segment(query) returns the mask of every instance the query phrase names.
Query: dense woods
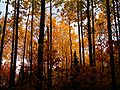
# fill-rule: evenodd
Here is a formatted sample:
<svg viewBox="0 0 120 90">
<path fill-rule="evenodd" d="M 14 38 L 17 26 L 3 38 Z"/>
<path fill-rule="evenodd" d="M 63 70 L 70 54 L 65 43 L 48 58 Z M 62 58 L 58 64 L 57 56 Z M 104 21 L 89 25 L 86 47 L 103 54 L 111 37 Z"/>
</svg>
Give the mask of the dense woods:
<svg viewBox="0 0 120 90">
<path fill-rule="evenodd" d="M 120 90 L 120 29 L 120 0 L 0 0 L 0 90 Z"/>
</svg>

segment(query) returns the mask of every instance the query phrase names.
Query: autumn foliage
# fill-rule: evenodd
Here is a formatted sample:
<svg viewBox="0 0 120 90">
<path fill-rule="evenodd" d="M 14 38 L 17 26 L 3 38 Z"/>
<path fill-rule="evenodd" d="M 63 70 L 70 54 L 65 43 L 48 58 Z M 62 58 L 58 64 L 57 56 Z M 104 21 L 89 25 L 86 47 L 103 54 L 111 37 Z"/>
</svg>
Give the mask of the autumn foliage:
<svg viewBox="0 0 120 90">
<path fill-rule="evenodd" d="M 0 0 L 0 5 L 4 5 L 4 8 L 0 10 L 0 57 L 0 90 L 36 90 L 97 90 L 119 90 L 120 86 L 120 33 L 120 29 L 119 4 L 120 4 L 119 0 L 40 0 L 5 0 Z M 6 12 L 4 15 L 4 10 Z"/>
</svg>

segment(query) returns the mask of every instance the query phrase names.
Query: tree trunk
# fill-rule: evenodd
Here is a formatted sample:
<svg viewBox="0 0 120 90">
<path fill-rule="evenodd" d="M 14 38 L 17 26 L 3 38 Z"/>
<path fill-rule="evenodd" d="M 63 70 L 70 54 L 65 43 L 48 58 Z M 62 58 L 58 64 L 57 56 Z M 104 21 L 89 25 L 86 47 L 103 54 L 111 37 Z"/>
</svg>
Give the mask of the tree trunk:
<svg viewBox="0 0 120 90">
<path fill-rule="evenodd" d="M 49 90 L 52 90 L 52 0 L 50 0 L 50 64 L 49 77 Z"/>
<path fill-rule="evenodd" d="M 15 36 L 14 38 L 15 32 L 15 27 L 16 19 L 15 21 L 16 13 L 16 0 L 15 0 L 15 4 L 13 5 L 15 5 L 14 10 L 14 19 L 13 26 L 13 30 L 12 43 L 12 48 L 11 57 L 10 70 L 10 75 L 9 84 L 9 88 L 11 88 L 12 84 L 13 72 L 13 66 L 14 56 L 13 58 L 14 54 L 14 44 Z"/>
<path fill-rule="evenodd" d="M 2 60 L 3 50 L 4 46 L 3 48 L 4 44 L 5 33 L 7 20 L 8 12 L 8 8 L 9 0 L 7 0 L 6 10 L 4 23 L 3 30 L 3 32 L 1 41 L 1 45 L 0 49 L 1 47 L 0 54 L 0 72 L 1 70 Z"/>
<path fill-rule="evenodd" d="M 82 23 L 83 25 L 82 16 L 82 7 L 81 10 L 81 14 L 80 12 L 81 16 L 81 31 L 82 43 L 82 51 L 83 63 L 84 67 L 85 65 L 85 59 L 84 46 L 84 41 L 83 37 L 84 39 L 83 34 L 84 36 L 83 31 L 83 27 Z M 81 1 L 81 2 L 83 5 L 82 0 Z"/>
<path fill-rule="evenodd" d="M 80 65 L 82 65 L 81 50 L 81 41 L 80 36 L 81 38 L 80 33 L 80 28 L 79 19 L 80 21 L 79 12 L 79 0 L 77 0 L 77 18 L 78 22 L 77 20 L 78 26 L 78 30 L 79 42 L 79 55 L 80 61 Z"/>
<path fill-rule="evenodd" d="M 21 67 L 22 71 L 22 85 L 24 85 L 24 61 L 25 57 L 26 45 L 27 32 L 28 23 L 29 17 L 29 13 L 28 15 L 26 25 L 25 35 L 24 40 L 23 55 L 22 68 Z M 30 9 L 29 7 L 29 11 L 30 13 Z"/>
<path fill-rule="evenodd" d="M 89 56 L 90 66 L 93 67 L 92 52 L 92 48 L 91 37 L 91 32 L 90 25 L 90 21 L 89 8 L 90 5 L 89 0 L 87 0 L 87 12 L 88 24 L 88 37 L 89 49 Z"/>
<path fill-rule="evenodd" d="M 66 80 L 68 81 L 68 52 L 67 53 L 68 49 L 67 48 L 68 48 L 66 43 L 66 47 L 65 48 L 66 48 L 65 58 L 66 58 Z M 66 42 L 67 43 L 67 42 Z"/>
<path fill-rule="evenodd" d="M 16 7 L 17 11 L 16 22 L 16 29 L 15 42 L 15 50 L 14 59 L 14 63 L 13 76 L 12 83 L 14 84 L 12 85 L 14 88 L 15 84 L 15 80 L 16 72 L 16 67 L 17 55 L 18 41 L 18 26 L 19 20 L 18 22 L 19 18 L 19 10 L 20 0 L 18 0 L 17 3 L 17 9 Z"/>
<path fill-rule="evenodd" d="M 41 12 L 40 25 L 40 30 L 38 44 L 38 69 L 37 74 L 38 80 L 37 81 L 37 85 L 36 89 L 38 90 L 42 90 L 43 76 L 43 55 L 44 41 L 44 33 L 45 19 L 45 0 L 41 0 Z"/>
<path fill-rule="evenodd" d="M 115 5 L 114 0 L 112 0 L 113 6 L 113 12 L 115 13 L 113 13 L 115 25 L 115 29 L 117 40 L 117 44 L 118 50 L 119 62 L 120 60 L 120 50 L 119 43 L 118 30 L 120 28 L 117 27 L 116 14 L 115 9 Z"/>
<path fill-rule="evenodd" d="M 49 31 L 49 27 L 47 25 L 47 69 L 48 81 L 49 81 L 49 77 L 50 73 L 49 72 L 50 60 L 50 47 L 49 42 L 50 44 L 50 40 L 49 36 L 50 38 Z M 48 83 L 48 90 L 49 88 L 49 82 Z"/>
<path fill-rule="evenodd" d="M 69 21 L 69 35 L 70 45 L 70 49 L 71 61 L 71 69 L 72 67 L 72 40 L 71 33 L 70 22 L 70 18 Z"/>
<path fill-rule="evenodd" d="M 94 5 L 93 7 L 94 2 L 93 4 L 94 0 L 92 0 L 92 27 L 93 39 L 93 66 L 95 67 L 96 66 L 95 53 L 95 33 L 94 30 L 95 32 L 94 27 Z"/>
<path fill-rule="evenodd" d="M 32 80 L 32 62 L 33 58 L 32 60 L 33 55 L 32 50 L 33 44 L 32 46 L 33 33 L 33 25 L 34 19 L 33 21 L 34 9 L 34 0 L 32 0 L 32 12 L 31 25 L 31 41 L 30 45 L 31 49 L 30 52 L 31 50 L 30 54 L 31 52 L 30 63 L 30 86 L 31 88 Z"/>
<path fill-rule="evenodd" d="M 63 44 L 64 46 L 63 37 L 63 32 L 61 38 L 62 36 L 62 69 L 63 71 L 64 65 L 64 48 Z M 62 76 L 63 76 L 63 72 L 62 71 Z"/>
<path fill-rule="evenodd" d="M 110 58 L 111 71 L 112 81 L 112 90 L 116 90 L 115 76 L 115 69 L 114 60 L 113 49 L 113 45 L 111 44 L 112 42 L 112 35 L 111 24 L 110 17 L 110 13 L 109 0 L 106 0 L 107 6 L 107 17 L 108 31 L 108 38 L 109 42 L 107 43 L 109 43 L 110 53 L 109 52 Z"/>
</svg>

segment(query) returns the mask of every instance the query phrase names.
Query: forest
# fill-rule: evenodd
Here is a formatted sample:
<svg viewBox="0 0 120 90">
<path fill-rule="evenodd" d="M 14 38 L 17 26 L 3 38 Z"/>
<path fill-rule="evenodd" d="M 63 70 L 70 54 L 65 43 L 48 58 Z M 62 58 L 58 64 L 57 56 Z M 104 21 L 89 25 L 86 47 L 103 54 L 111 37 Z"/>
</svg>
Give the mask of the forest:
<svg viewBox="0 0 120 90">
<path fill-rule="evenodd" d="M 0 90 L 120 90 L 120 0 L 0 0 Z"/>
</svg>

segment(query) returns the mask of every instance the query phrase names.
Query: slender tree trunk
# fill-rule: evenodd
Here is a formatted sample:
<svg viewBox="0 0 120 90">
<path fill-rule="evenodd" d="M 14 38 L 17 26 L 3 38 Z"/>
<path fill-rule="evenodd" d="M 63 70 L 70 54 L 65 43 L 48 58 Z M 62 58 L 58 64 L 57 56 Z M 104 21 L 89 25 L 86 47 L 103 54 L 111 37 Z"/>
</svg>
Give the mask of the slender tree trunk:
<svg viewBox="0 0 120 90">
<path fill-rule="evenodd" d="M 49 90 L 52 90 L 52 56 L 53 58 L 52 53 L 52 0 L 50 0 L 50 64 L 49 77 Z"/>
<path fill-rule="evenodd" d="M 79 6 L 80 8 L 79 4 L 79 0 L 77 0 L 77 18 L 78 22 L 77 20 L 78 26 L 78 30 L 79 42 L 79 55 L 80 61 L 80 65 L 82 65 L 81 50 L 81 41 L 80 36 L 81 38 L 80 33 L 80 28 L 79 19 L 80 21 L 79 12 Z"/>
<path fill-rule="evenodd" d="M 71 28 L 70 28 L 70 21 L 69 21 L 69 40 L 70 40 L 71 69 L 72 68 L 72 37 L 71 37 Z M 70 19 L 69 19 L 70 20 Z"/>
<path fill-rule="evenodd" d="M 110 58 L 111 71 L 112 81 L 112 90 L 116 90 L 115 76 L 115 69 L 114 60 L 113 49 L 113 45 L 111 44 L 112 42 L 112 35 L 111 24 L 110 17 L 110 13 L 109 0 L 106 0 L 107 8 L 107 16 L 108 30 L 108 38 L 109 42 L 110 54 L 109 52 Z"/>
<path fill-rule="evenodd" d="M 13 82 L 12 86 L 14 87 L 15 85 L 15 81 L 16 71 L 16 67 L 17 55 L 18 41 L 18 26 L 19 20 L 18 22 L 19 18 L 19 10 L 20 0 L 18 0 L 17 3 L 17 9 L 16 7 L 17 11 L 16 22 L 16 29 L 15 42 L 15 49 L 14 60 L 14 64 L 13 75 L 12 84 Z"/>
<path fill-rule="evenodd" d="M 93 61 L 92 59 L 93 67 L 96 67 L 95 52 L 95 35 L 94 22 L 94 10 L 95 0 L 92 0 L 92 32 L 93 34 L 92 39 L 93 37 L 92 42 L 93 46 L 91 47 L 93 48 L 92 53 L 93 54 L 92 57 Z M 96 81 L 96 76 L 93 74 L 96 72 L 96 68 L 93 68 L 92 71 L 92 78 L 91 76 L 92 83 L 92 87 L 95 85 Z"/>
<path fill-rule="evenodd" d="M 117 27 L 116 14 L 115 9 L 115 5 L 114 0 L 112 0 L 113 4 L 113 10 L 114 14 L 113 12 L 114 17 L 115 27 L 116 31 L 115 29 L 117 40 L 118 52 L 119 60 L 120 62 L 120 50 L 119 43 L 118 30 L 120 28 Z"/>
<path fill-rule="evenodd" d="M 82 43 L 82 51 L 83 63 L 84 67 L 85 65 L 85 59 L 84 46 L 84 41 L 83 37 L 84 39 L 83 34 L 83 27 L 82 23 L 83 25 L 82 16 L 82 7 L 81 10 L 81 14 L 80 12 L 81 16 L 81 31 Z M 81 0 L 81 4 L 82 2 L 82 0 Z"/>
<path fill-rule="evenodd" d="M 66 53 L 65 52 L 66 60 L 66 80 L 68 80 L 68 54 L 67 53 L 68 49 L 67 48 L 68 48 L 66 44 Z"/>
<path fill-rule="evenodd" d="M 28 15 L 26 25 L 25 36 L 24 41 L 23 54 L 22 69 L 22 84 L 24 85 L 23 81 L 24 83 L 24 61 L 25 57 L 26 45 L 27 32 L 28 23 L 29 17 L 29 13 Z M 30 8 L 29 11 L 30 13 Z"/>
<path fill-rule="evenodd" d="M 35 89 L 39 90 L 42 90 L 43 78 L 43 55 L 44 41 L 44 33 L 45 19 L 45 0 L 41 0 L 41 12 L 40 25 L 40 30 L 38 44 L 38 66 L 37 77 L 38 75 L 37 88 Z"/>
<path fill-rule="evenodd" d="M 4 23 L 3 30 L 2 39 L 1 40 L 1 44 L 0 57 L 0 69 L 1 71 L 2 59 L 3 51 L 4 41 L 5 35 L 6 25 L 7 21 L 8 11 L 9 0 L 7 0 L 6 10 Z"/>
<path fill-rule="evenodd" d="M 14 42 L 15 36 L 14 38 L 15 32 L 15 27 L 16 19 L 15 21 L 16 13 L 16 0 L 15 1 L 15 2 L 14 6 L 15 4 L 14 8 L 15 6 L 14 11 L 14 19 L 13 26 L 13 30 L 12 43 L 12 48 L 11 57 L 10 70 L 10 75 L 9 84 L 9 88 L 11 88 L 12 84 L 13 72 L 13 66 L 14 56 L 13 58 L 14 54 Z"/>
<path fill-rule="evenodd" d="M 49 36 L 50 38 L 49 31 L 50 33 L 49 28 L 47 25 L 47 69 L 48 81 L 49 81 L 49 77 L 50 73 L 49 72 L 50 68 L 49 70 L 50 62 L 50 47 L 49 42 L 50 44 L 50 40 Z M 48 90 L 49 88 L 49 82 L 48 83 Z"/>
<path fill-rule="evenodd" d="M 90 25 L 90 21 L 89 8 L 90 5 L 89 0 L 87 0 L 87 12 L 88 24 L 88 37 L 89 49 L 89 56 L 90 66 L 93 67 L 92 52 L 92 48 L 91 37 L 91 32 Z"/>
<path fill-rule="evenodd" d="M 92 27 L 93 39 L 93 66 L 95 67 L 96 66 L 95 55 L 95 33 L 94 30 L 95 32 L 94 27 L 94 5 L 93 7 L 94 2 L 93 4 L 94 0 L 92 0 Z"/>
<path fill-rule="evenodd" d="M 33 55 L 32 50 L 33 44 L 32 46 L 33 34 L 33 25 L 34 19 L 33 21 L 34 9 L 34 0 L 32 0 L 32 12 L 31 25 L 31 44 L 30 45 L 31 49 L 30 52 L 31 50 L 30 54 L 31 52 L 30 65 L 30 88 L 32 84 L 32 62 L 33 58 L 32 60 Z"/>
<path fill-rule="evenodd" d="M 62 38 L 62 69 L 63 71 L 64 59 L 64 52 L 63 43 L 64 45 L 63 39 L 63 35 L 61 36 Z M 62 75 L 63 77 L 63 73 L 62 71 Z"/>
<path fill-rule="evenodd" d="M 78 59 L 76 53 L 76 51 L 74 51 L 74 67 L 76 71 L 75 72 L 75 78 L 77 78 L 79 70 L 78 67 Z"/>
</svg>

